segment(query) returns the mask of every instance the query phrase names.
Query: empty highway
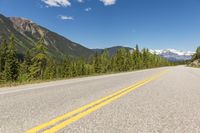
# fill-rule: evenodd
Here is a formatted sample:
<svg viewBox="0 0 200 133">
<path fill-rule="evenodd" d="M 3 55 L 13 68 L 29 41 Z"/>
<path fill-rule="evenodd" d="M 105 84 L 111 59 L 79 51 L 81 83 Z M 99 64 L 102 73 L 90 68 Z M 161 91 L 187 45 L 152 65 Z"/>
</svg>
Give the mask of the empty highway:
<svg viewBox="0 0 200 133">
<path fill-rule="evenodd" d="M 200 69 L 181 66 L 177 66 L 175 67 L 166 67 L 123 73 L 89 77 L 64 80 L 28 85 L 24 85 L 10 88 L 0 88 L 0 133 L 30 133 L 39 132 L 50 133 L 54 132 L 63 133 L 200 133 Z"/>
</svg>

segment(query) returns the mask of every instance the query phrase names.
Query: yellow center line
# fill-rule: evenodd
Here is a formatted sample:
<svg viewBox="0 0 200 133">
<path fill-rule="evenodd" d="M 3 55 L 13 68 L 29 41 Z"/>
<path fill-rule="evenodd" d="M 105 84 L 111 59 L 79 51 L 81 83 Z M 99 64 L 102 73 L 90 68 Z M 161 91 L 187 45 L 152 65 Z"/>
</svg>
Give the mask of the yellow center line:
<svg viewBox="0 0 200 133">
<path fill-rule="evenodd" d="M 52 133 L 57 131 L 78 120 L 87 115 L 91 113 L 105 105 L 115 100 L 132 91 L 152 81 L 156 79 L 167 72 L 169 70 L 165 70 L 151 77 L 136 83 L 135 84 L 128 87 L 120 90 L 116 92 L 115 93 L 104 97 L 96 101 L 79 108 L 75 110 L 65 114 L 56 118 L 31 129 L 25 132 L 28 133 L 35 133 L 40 131 L 53 125 L 53 127 L 43 132 L 46 133 Z M 61 121 L 64 121 L 58 124 L 57 125 L 57 123 Z M 76 116 L 73 116 L 74 115 Z M 69 118 L 70 117 L 72 118 Z M 70 119 L 67 119 L 68 118 Z"/>
</svg>

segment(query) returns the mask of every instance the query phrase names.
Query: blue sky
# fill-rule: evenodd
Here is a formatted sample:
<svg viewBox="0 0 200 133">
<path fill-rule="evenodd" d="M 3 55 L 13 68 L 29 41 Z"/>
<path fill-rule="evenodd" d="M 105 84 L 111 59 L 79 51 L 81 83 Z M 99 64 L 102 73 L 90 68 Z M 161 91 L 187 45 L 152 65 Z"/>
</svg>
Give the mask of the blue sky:
<svg viewBox="0 0 200 133">
<path fill-rule="evenodd" d="M 7 16 L 16 16 L 30 19 L 36 23 L 62 35 L 71 40 L 90 48 L 102 48 L 119 45 L 134 47 L 138 43 L 140 47 L 144 47 L 154 49 L 162 49 L 171 48 L 183 50 L 190 50 L 194 51 L 199 44 L 200 46 L 200 0 L 0 0 L 0 13 Z"/>
</svg>

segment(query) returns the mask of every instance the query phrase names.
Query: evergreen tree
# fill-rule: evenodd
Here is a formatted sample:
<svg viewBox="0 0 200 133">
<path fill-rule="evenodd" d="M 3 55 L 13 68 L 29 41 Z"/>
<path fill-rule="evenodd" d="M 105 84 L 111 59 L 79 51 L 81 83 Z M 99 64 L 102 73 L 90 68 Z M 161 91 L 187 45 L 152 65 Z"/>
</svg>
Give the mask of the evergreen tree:
<svg viewBox="0 0 200 133">
<path fill-rule="evenodd" d="M 70 66 L 70 72 L 69 70 L 70 74 L 70 77 L 74 77 L 78 76 L 78 73 L 76 67 L 77 69 L 77 65 L 75 61 L 73 61 Z"/>
<path fill-rule="evenodd" d="M 111 59 L 111 65 L 109 66 L 111 66 L 110 70 L 113 72 L 117 72 L 118 70 L 117 64 L 116 61 L 116 56 L 113 56 Z"/>
<path fill-rule="evenodd" d="M 135 52 L 137 57 L 141 56 L 140 55 L 140 52 L 138 44 L 137 44 L 135 48 Z"/>
<path fill-rule="evenodd" d="M 125 70 L 128 71 L 133 70 L 133 62 L 131 54 L 132 53 L 128 50 L 126 50 L 126 55 L 125 66 Z"/>
<path fill-rule="evenodd" d="M 24 58 L 23 67 L 24 65 L 23 69 L 24 68 L 25 73 L 29 74 L 30 72 L 30 67 L 32 64 L 31 57 L 30 50 L 26 50 Z"/>
<path fill-rule="evenodd" d="M 95 53 L 94 57 L 93 58 L 93 64 L 95 73 L 101 73 L 101 59 L 99 55 L 97 54 L 99 53 Z"/>
<path fill-rule="evenodd" d="M 18 71 L 19 67 L 17 56 L 17 51 L 15 45 L 15 38 L 13 34 L 10 39 L 10 43 L 8 47 L 6 58 L 5 65 L 4 73 L 4 77 L 6 81 L 16 81 L 19 75 L 19 72 L 18 74 L 19 70 Z"/>
<path fill-rule="evenodd" d="M 29 79 L 30 70 L 30 66 L 32 65 L 31 59 L 30 50 L 26 50 L 24 57 L 24 59 L 23 63 L 20 64 L 20 68 L 19 73 L 20 71 L 19 78 L 18 80 L 21 82 L 28 81 Z"/>
<path fill-rule="evenodd" d="M 145 49 L 142 50 L 143 54 L 142 52 L 143 56 L 144 69 L 145 68 L 150 68 L 153 64 L 154 63 L 152 59 L 151 61 L 151 54 L 148 49 L 143 48 Z"/>
<path fill-rule="evenodd" d="M 5 34 L 2 34 L 2 37 L 1 42 L 2 42 L 0 46 L 0 73 L 2 73 L 4 71 L 6 59 L 8 47 L 8 44 L 7 43 Z"/>
<path fill-rule="evenodd" d="M 144 49 L 140 51 L 140 50 L 137 44 L 135 48 L 132 53 L 127 49 L 122 48 L 117 50 L 117 51 L 113 56 L 109 56 L 108 50 L 104 50 L 101 54 L 96 53 L 90 58 L 86 60 L 66 57 L 63 61 L 59 62 L 54 59 L 47 56 L 47 48 L 44 42 L 44 38 L 41 38 L 36 44 L 32 50 L 27 50 L 25 53 L 23 62 L 18 62 L 17 51 L 15 45 L 15 37 L 11 35 L 10 39 L 9 44 L 7 44 L 5 35 L 4 37 L 3 35 L 0 47 L 0 82 L 3 80 L 7 82 L 15 81 L 22 82 L 29 80 L 38 79 L 46 79 L 63 78 L 67 78 L 85 75 L 90 75 L 96 73 L 119 72 L 140 69 L 156 67 L 171 65 L 174 65 L 161 57 L 154 54 L 150 53 L 148 49 Z M 200 59 L 200 47 L 198 47 L 194 59 Z"/>
<path fill-rule="evenodd" d="M 104 73 L 108 72 L 109 71 L 110 63 L 109 54 L 107 49 L 103 51 L 103 54 L 102 52 L 100 59 L 101 57 L 100 61 L 101 59 L 101 64 L 102 68 L 101 66 L 101 72 Z"/>
<path fill-rule="evenodd" d="M 144 67 L 143 61 L 143 57 L 142 53 L 141 53 L 138 45 L 136 45 L 135 52 L 133 53 L 134 55 L 134 59 L 135 69 L 143 69 Z"/>
<path fill-rule="evenodd" d="M 53 59 L 49 59 L 47 65 L 46 69 L 45 70 L 45 77 L 44 75 L 45 79 L 52 79 L 56 78 L 56 64 L 54 60 Z"/>
<path fill-rule="evenodd" d="M 126 51 L 123 47 L 122 49 L 118 49 L 115 55 L 117 68 L 117 71 L 121 71 L 119 72 L 124 71 L 125 71 L 126 56 Z"/>
<path fill-rule="evenodd" d="M 44 43 L 44 38 L 41 38 L 37 43 L 33 49 L 34 55 L 31 61 L 32 61 L 33 64 L 31 65 L 30 70 L 30 74 L 31 78 L 36 79 L 41 78 L 39 79 L 43 79 L 44 74 L 47 63 L 48 58 L 47 55 L 47 48 L 45 44 Z"/>
<path fill-rule="evenodd" d="M 61 71 L 61 77 L 65 78 L 70 77 L 70 72 L 71 68 L 70 70 L 71 65 L 71 61 L 69 60 L 72 60 L 68 57 L 67 56 L 64 60 L 63 64 L 62 62 Z"/>
</svg>

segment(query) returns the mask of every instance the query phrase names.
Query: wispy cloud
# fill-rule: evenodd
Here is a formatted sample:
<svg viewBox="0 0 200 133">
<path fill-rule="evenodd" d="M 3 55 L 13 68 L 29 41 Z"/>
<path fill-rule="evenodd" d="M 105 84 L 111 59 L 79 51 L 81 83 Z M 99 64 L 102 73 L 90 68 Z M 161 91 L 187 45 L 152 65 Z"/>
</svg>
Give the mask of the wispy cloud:
<svg viewBox="0 0 200 133">
<path fill-rule="evenodd" d="M 70 4 L 69 0 L 42 0 L 42 2 L 44 2 L 47 6 L 48 7 L 64 7 L 71 6 L 71 2 Z"/>
<path fill-rule="evenodd" d="M 85 8 L 86 13 L 87 12 L 89 12 L 93 9 L 89 7 L 87 8 Z"/>
<path fill-rule="evenodd" d="M 58 17 L 62 20 L 73 20 L 75 19 L 71 16 L 59 15 Z"/>
<path fill-rule="evenodd" d="M 83 3 L 85 1 L 83 0 L 76 0 L 80 3 Z"/>
<path fill-rule="evenodd" d="M 64 7 L 71 6 L 71 4 L 70 0 L 40 0 L 46 4 L 46 7 Z M 104 5 L 107 6 L 116 4 L 116 1 L 118 0 L 100 0 L 98 1 L 103 2 Z M 77 0 L 77 2 L 82 3 L 86 2 L 84 1 L 86 0 Z"/>
<path fill-rule="evenodd" d="M 117 0 L 99 0 L 104 3 L 105 6 L 114 5 L 115 4 Z"/>
</svg>

